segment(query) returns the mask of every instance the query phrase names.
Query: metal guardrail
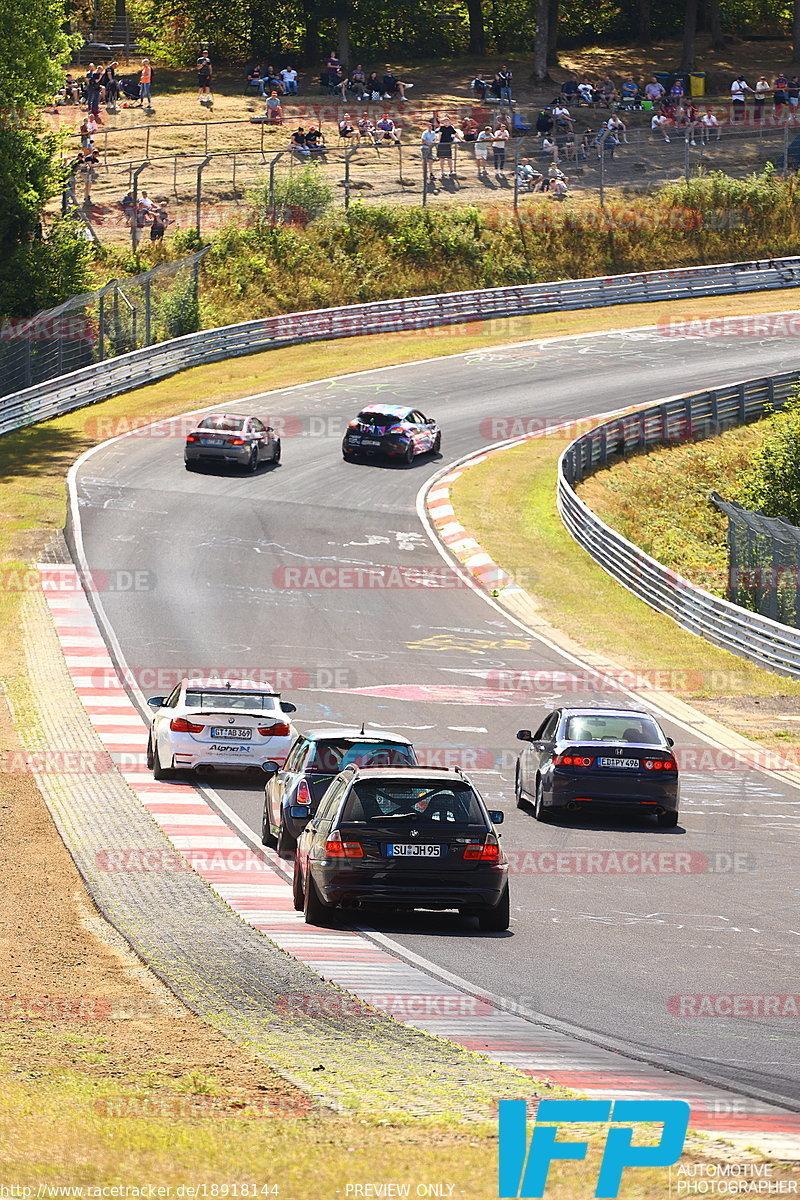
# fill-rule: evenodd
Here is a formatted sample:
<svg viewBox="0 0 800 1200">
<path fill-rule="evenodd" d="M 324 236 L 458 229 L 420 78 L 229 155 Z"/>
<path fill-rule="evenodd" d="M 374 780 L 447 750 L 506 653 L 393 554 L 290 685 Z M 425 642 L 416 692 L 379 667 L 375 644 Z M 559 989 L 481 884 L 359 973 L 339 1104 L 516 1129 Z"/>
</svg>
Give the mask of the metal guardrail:
<svg viewBox="0 0 800 1200">
<path fill-rule="evenodd" d="M 602 521 L 574 492 L 574 485 L 608 461 L 610 456 L 661 444 L 712 435 L 762 416 L 767 405 L 781 406 L 800 379 L 799 370 L 681 397 L 608 420 L 572 442 L 562 453 L 558 466 L 557 503 L 563 522 L 574 538 L 608 574 L 653 608 L 673 618 L 681 627 L 739 656 L 781 674 L 800 679 L 800 629 L 787 626 L 711 594 L 657 561 Z"/>
<path fill-rule="evenodd" d="M 122 355 L 6 396 L 0 403 L 0 435 L 63 414 L 199 365 L 297 343 L 416 329 L 531 314 L 624 304 L 800 287 L 800 256 L 781 259 L 738 263 L 418 297 L 289 314 L 198 332 Z"/>
</svg>

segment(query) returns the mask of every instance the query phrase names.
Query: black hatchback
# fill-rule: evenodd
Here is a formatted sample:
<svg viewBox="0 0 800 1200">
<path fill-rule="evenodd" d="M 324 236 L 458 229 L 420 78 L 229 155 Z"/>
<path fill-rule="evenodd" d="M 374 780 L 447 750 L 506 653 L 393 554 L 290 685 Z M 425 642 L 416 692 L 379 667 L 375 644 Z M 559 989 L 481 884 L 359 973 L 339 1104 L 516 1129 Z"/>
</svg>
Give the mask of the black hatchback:
<svg viewBox="0 0 800 1200">
<path fill-rule="evenodd" d="M 342 452 L 345 461 L 353 461 L 363 457 L 394 459 L 411 465 L 417 455 L 428 453 L 439 454 L 441 450 L 441 430 L 435 421 L 426 417 L 418 410 L 403 405 L 376 404 L 366 406 L 348 426 L 343 439 Z"/>
<path fill-rule="evenodd" d="M 517 759 L 515 789 L 518 808 L 533 802 L 535 819 L 542 821 L 562 810 L 604 806 L 654 814 L 659 825 L 672 828 L 678 825 L 679 795 L 679 771 L 670 740 L 650 714 L 641 710 L 598 708 L 561 708 L 551 713 L 534 732 L 520 729 L 516 738 L 528 744 Z"/>
<path fill-rule="evenodd" d="M 394 909 L 456 909 L 463 915 L 476 915 L 483 930 L 506 930 L 509 924 L 508 864 L 494 828 L 503 820 L 502 812 L 487 810 L 479 793 L 460 770 L 405 767 L 361 769 L 351 765 L 336 777 L 297 843 L 293 884 L 294 904 L 309 924 L 323 924 L 333 907 L 385 906 Z"/>
</svg>

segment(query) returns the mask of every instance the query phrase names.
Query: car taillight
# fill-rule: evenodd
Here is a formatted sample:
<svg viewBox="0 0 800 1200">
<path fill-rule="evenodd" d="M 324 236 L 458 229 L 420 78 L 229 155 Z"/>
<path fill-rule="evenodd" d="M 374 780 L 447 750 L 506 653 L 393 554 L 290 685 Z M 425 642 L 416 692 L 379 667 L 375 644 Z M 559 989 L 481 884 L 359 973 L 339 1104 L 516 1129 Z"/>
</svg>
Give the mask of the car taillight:
<svg viewBox="0 0 800 1200">
<path fill-rule="evenodd" d="M 226 444 L 233 446 L 244 446 L 245 444 L 244 440 L 240 438 L 232 438 L 226 439 Z"/>
<path fill-rule="evenodd" d="M 386 429 L 385 432 L 390 435 L 405 434 L 408 432 L 402 425 L 395 425 Z"/>
<path fill-rule="evenodd" d="M 187 443 L 193 443 L 197 441 L 199 439 L 194 435 L 189 435 L 186 439 Z"/>
<path fill-rule="evenodd" d="M 175 717 L 170 722 L 170 729 L 175 732 L 194 733 L 201 733 L 205 727 L 204 724 L 200 724 L 194 723 L 182 717 Z"/>
<path fill-rule="evenodd" d="M 288 723 L 282 722 L 278 722 L 272 725 L 258 727 L 258 732 L 263 736 L 273 736 L 284 737 L 290 735 L 290 727 Z"/>
<path fill-rule="evenodd" d="M 298 803 L 310 805 L 312 801 L 311 793 L 308 784 L 305 780 L 302 780 L 298 786 L 297 797 Z"/>
<path fill-rule="evenodd" d="M 666 759 L 644 760 L 643 766 L 648 770 L 660 770 L 677 771 L 677 763 L 673 758 Z"/>
<path fill-rule="evenodd" d="M 351 859 L 364 857 L 364 853 L 363 848 L 360 842 L 343 842 L 339 832 L 334 832 L 326 842 L 325 856 L 332 858 L 347 858 Z"/>
<path fill-rule="evenodd" d="M 359 428 L 361 423 L 357 420 L 353 420 L 348 423 L 348 428 Z"/>
<path fill-rule="evenodd" d="M 595 761 L 593 757 L 568 754 L 555 755 L 553 762 L 555 766 L 591 767 Z"/>
<path fill-rule="evenodd" d="M 488 842 L 484 844 L 470 844 L 465 846 L 463 856 L 464 860 L 471 861 L 482 861 L 495 862 L 499 861 L 500 855 L 500 848 L 498 843 Z"/>
</svg>

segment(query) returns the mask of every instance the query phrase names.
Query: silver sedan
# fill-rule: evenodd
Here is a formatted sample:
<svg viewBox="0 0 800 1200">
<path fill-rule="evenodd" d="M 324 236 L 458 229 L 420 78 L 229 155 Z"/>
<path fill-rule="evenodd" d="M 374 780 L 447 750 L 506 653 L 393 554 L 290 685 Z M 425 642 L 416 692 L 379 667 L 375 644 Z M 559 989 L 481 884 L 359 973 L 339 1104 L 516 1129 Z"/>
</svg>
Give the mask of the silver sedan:
<svg viewBox="0 0 800 1200">
<path fill-rule="evenodd" d="M 184 453 L 185 466 L 188 471 L 203 463 L 234 464 L 251 471 L 256 471 L 262 462 L 279 463 L 281 454 L 281 442 L 273 430 L 257 417 L 240 414 L 212 414 L 203 418 L 195 429 L 187 436 Z"/>
</svg>

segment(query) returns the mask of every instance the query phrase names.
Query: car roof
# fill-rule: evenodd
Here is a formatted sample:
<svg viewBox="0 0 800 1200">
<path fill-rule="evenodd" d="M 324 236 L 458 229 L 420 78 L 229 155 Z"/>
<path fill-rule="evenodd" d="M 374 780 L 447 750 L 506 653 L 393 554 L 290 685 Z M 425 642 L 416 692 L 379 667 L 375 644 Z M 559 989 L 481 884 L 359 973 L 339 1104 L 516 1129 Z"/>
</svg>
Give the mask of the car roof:
<svg viewBox="0 0 800 1200">
<path fill-rule="evenodd" d="M 358 739 L 362 741 L 390 741 L 403 745 L 412 745 L 410 740 L 396 733 L 372 729 L 363 730 L 359 727 L 346 728 L 336 727 L 328 727 L 305 731 L 302 736 L 311 741 L 329 740 L 339 738 Z"/>
<path fill-rule="evenodd" d="M 251 680 L 243 679 L 222 680 L 213 677 L 209 678 L 185 678 L 181 681 L 186 690 L 201 690 L 225 692 L 244 692 L 251 691 L 279 698 L 281 694 L 264 685 Z"/>
<path fill-rule="evenodd" d="M 394 778 L 398 780 L 407 780 L 411 775 L 416 779 L 444 784 L 449 782 L 472 785 L 470 781 L 462 771 L 449 768 L 435 768 L 422 766 L 394 767 L 374 767 L 356 768 L 346 767 L 344 771 L 353 771 L 355 776 L 359 779 L 374 779 L 388 781 Z"/>
<path fill-rule="evenodd" d="M 407 405 L 385 404 L 376 403 L 362 407 L 359 411 L 364 413 L 371 412 L 385 413 L 400 418 L 407 416 L 414 411 L 413 407 Z"/>
<path fill-rule="evenodd" d="M 212 412 L 202 415 L 197 424 L 202 424 L 205 420 L 214 419 L 239 419 L 244 420 L 251 419 L 253 415 L 249 413 L 229 412 L 219 413 L 221 412 Z"/>
<path fill-rule="evenodd" d="M 560 710 L 564 716 L 603 716 L 628 718 L 633 717 L 643 718 L 658 723 L 655 717 L 650 713 L 644 710 L 599 706 L 589 707 L 565 707 Z"/>
</svg>

